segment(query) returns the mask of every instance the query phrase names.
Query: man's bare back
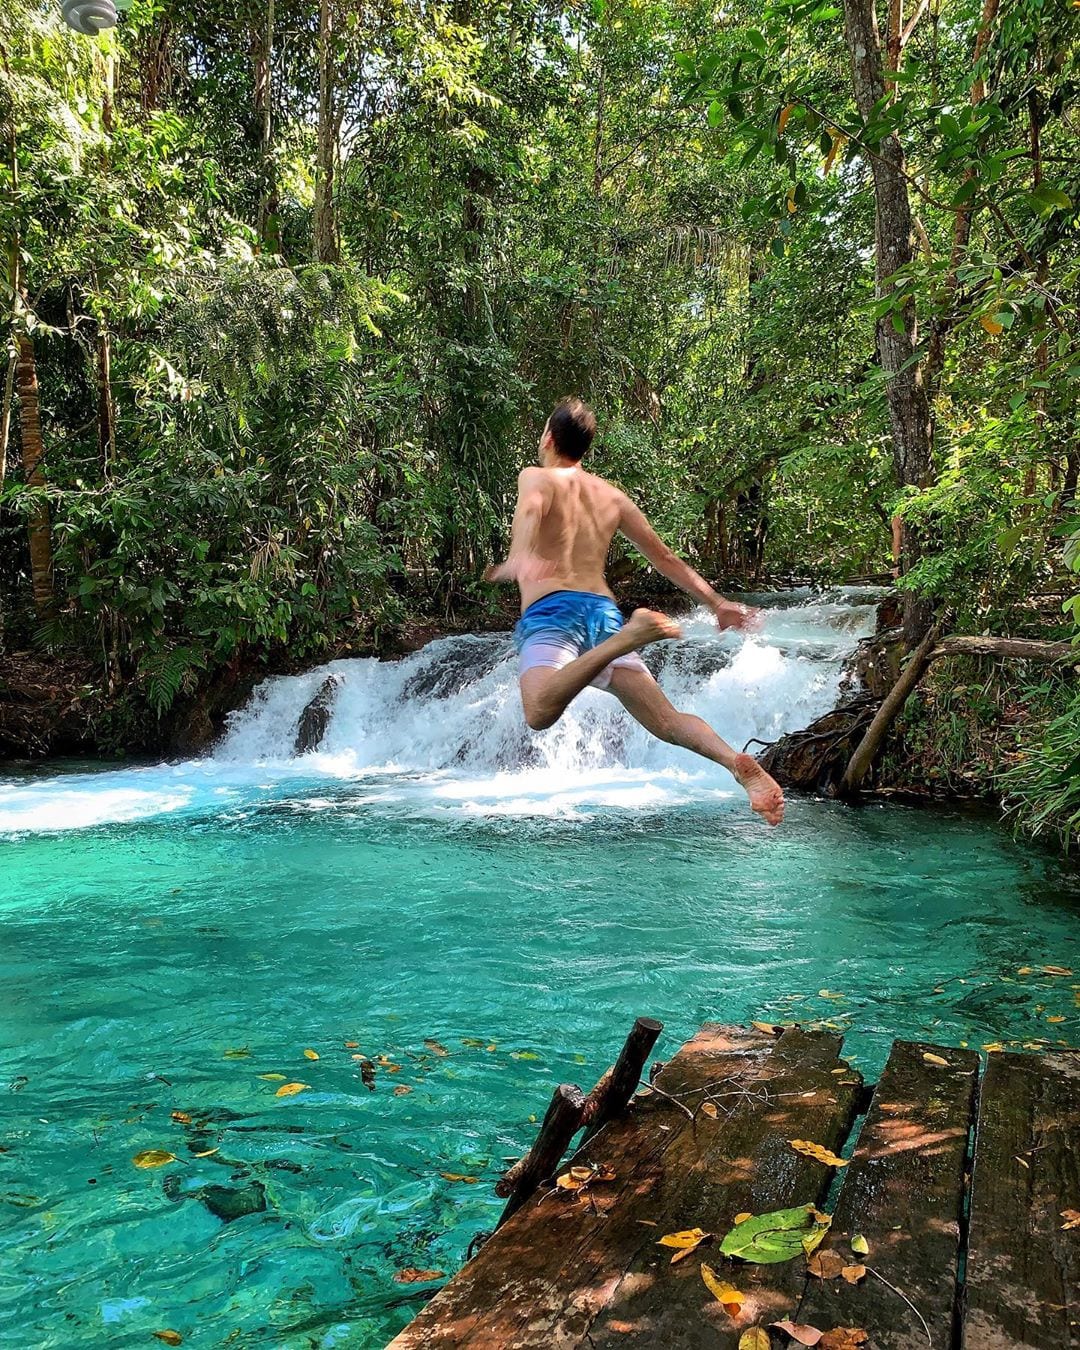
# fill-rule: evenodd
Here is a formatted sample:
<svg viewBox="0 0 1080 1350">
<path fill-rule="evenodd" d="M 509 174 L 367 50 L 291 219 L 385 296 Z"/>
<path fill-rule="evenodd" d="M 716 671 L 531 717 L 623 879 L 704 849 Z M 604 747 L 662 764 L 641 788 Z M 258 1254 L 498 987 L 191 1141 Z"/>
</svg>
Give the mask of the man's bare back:
<svg viewBox="0 0 1080 1350">
<path fill-rule="evenodd" d="M 620 531 L 664 576 L 713 612 L 719 627 L 754 628 L 759 622 L 758 612 L 720 597 L 701 576 L 663 543 L 639 508 L 620 489 L 579 466 L 595 431 L 595 417 L 580 400 L 564 400 L 552 413 L 540 441 L 540 464 L 521 471 L 508 558 L 486 573 L 491 581 L 516 581 L 521 593 L 522 618 L 514 634 L 520 652 L 520 685 L 526 720 L 537 731 L 552 726 L 575 696 L 590 684 L 614 693 L 635 718 L 657 737 L 691 750 L 726 767 L 748 792 L 752 808 L 772 825 L 783 819 L 784 797 L 776 782 L 748 754 L 738 754 L 699 718 L 674 710 L 637 654 L 651 642 L 680 637 L 679 624 L 662 613 L 639 608 L 624 625 L 605 577 L 605 562 L 614 534 Z"/>
</svg>

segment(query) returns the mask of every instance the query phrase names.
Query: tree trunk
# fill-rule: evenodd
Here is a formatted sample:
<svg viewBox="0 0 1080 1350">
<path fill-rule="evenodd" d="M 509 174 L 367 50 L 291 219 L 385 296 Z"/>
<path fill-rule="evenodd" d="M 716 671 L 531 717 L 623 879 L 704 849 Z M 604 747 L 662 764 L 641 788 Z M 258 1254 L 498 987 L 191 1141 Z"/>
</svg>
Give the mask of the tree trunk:
<svg viewBox="0 0 1080 1350">
<path fill-rule="evenodd" d="M 878 358 L 886 379 L 886 394 L 892 434 L 894 469 L 899 486 L 927 487 L 932 478 L 930 407 L 919 364 L 915 359 L 917 340 L 915 310 L 910 300 L 901 307 L 878 319 L 876 334 Z M 905 177 L 906 167 L 903 147 L 894 132 L 883 139 L 871 159 L 875 204 L 876 295 L 883 299 L 893 288 L 892 277 L 913 259 L 912 216 Z M 850 56 L 855 100 L 862 120 L 870 122 L 875 106 L 886 94 L 884 59 L 873 0 L 844 0 L 845 30 Z M 928 602 L 909 591 L 904 601 L 904 632 L 908 646 L 916 646 L 929 627 L 932 610 Z M 919 557 L 919 542 L 911 525 L 903 525 L 901 570 L 908 571 Z"/>
<path fill-rule="evenodd" d="M 318 53 L 319 87 L 317 119 L 316 169 L 313 230 L 313 252 L 316 263 L 336 264 L 339 260 L 338 237 L 334 201 L 338 126 L 334 46 L 335 36 L 335 0 L 320 0 L 319 9 Z"/>
<path fill-rule="evenodd" d="M 271 252 L 279 251 L 280 241 L 277 225 L 278 203 L 272 149 L 272 135 L 273 85 L 272 80 L 275 15 L 275 0 L 267 0 L 264 23 L 252 29 L 252 49 L 254 100 L 259 133 L 260 169 L 262 184 L 257 214 L 257 231 L 264 247 Z"/>
<path fill-rule="evenodd" d="M 44 488 L 45 480 L 42 465 L 44 450 L 41 430 L 39 395 L 33 342 L 28 334 L 18 333 L 15 338 L 17 354 L 16 378 L 20 411 L 20 435 L 24 473 L 27 484 L 35 488 Z M 39 619 L 50 619 L 55 611 L 49 507 L 42 497 L 34 507 L 29 520 L 29 538 L 33 597 Z"/>
<path fill-rule="evenodd" d="M 0 411 L 0 489 L 2 489 L 6 477 L 7 455 L 10 438 L 11 411 L 16 365 L 16 359 L 14 355 L 9 357 L 3 392 L 3 405 Z"/>
</svg>

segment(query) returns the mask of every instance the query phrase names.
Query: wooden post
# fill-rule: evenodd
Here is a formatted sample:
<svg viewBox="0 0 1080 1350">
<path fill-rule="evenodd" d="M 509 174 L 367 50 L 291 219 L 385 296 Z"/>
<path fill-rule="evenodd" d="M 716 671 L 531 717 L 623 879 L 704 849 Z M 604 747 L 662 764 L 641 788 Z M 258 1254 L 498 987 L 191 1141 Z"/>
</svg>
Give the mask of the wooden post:
<svg viewBox="0 0 1080 1350">
<path fill-rule="evenodd" d="M 586 1099 L 580 1088 L 572 1084 L 562 1084 L 555 1090 L 541 1126 L 537 1140 L 527 1154 L 509 1169 L 495 1186 L 496 1195 L 510 1197 L 497 1226 L 501 1226 L 528 1198 L 542 1181 L 554 1174 L 573 1137 L 581 1126 Z"/>
<path fill-rule="evenodd" d="M 649 1055 L 663 1028 L 663 1024 L 655 1019 L 640 1017 L 635 1022 L 615 1065 L 604 1074 L 586 1099 L 583 1120 L 586 1130 L 585 1141 L 592 1137 L 603 1125 L 623 1112 L 629 1103 L 640 1081 Z"/>
<path fill-rule="evenodd" d="M 555 1173 L 574 1136 L 583 1126 L 587 1127 L 586 1139 L 592 1137 L 601 1126 L 622 1113 L 629 1103 L 641 1079 L 647 1059 L 663 1028 L 662 1022 L 643 1017 L 636 1020 L 613 1067 L 607 1070 L 586 1098 L 577 1085 L 561 1084 L 553 1095 L 536 1141 L 528 1153 L 510 1168 L 495 1185 L 496 1195 L 510 1198 L 499 1221 L 499 1227 L 517 1210 L 540 1184 Z"/>
</svg>

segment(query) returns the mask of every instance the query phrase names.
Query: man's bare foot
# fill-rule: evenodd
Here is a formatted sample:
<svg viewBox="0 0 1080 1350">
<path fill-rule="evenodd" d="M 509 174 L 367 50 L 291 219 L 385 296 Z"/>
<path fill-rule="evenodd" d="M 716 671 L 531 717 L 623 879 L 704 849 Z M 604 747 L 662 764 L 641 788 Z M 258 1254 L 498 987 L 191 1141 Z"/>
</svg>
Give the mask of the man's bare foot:
<svg viewBox="0 0 1080 1350">
<path fill-rule="evenodd" d="M 660 612 L 642 608 L 634 609 L 632 616 L 621 631 L 626 637 L 633 639 L 633 651 L 655 641 L 678 639 L 682 636 L 679 624 L 668 616 Z"/>
<path fill-rule="evenodd" d="M 750 754 L 741 753 L 736 755 L 733 771 L 735 777 L 748 793 L 752 810 L 761 814 L 768 824 L 774 826 L 780 824 L 784 817 L 785 803 L 782 790 L 776 782 L 757 762 Z"/>
</svg>

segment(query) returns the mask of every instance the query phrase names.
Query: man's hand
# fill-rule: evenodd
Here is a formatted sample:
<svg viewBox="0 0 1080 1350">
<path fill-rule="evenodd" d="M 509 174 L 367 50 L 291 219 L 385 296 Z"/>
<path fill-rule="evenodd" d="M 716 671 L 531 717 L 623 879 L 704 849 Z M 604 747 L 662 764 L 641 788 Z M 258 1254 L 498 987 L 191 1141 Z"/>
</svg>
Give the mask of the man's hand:
<svg viewBox="0 0 1080 1350">
<path fill-rule="evenodd" d="M 722 599 L 711 607 L 719 629 L 735 629 L 747 632 L 756 632 L 762 628 L 764 621 L 764 614 L 761 609 Z"/>
</svg>

